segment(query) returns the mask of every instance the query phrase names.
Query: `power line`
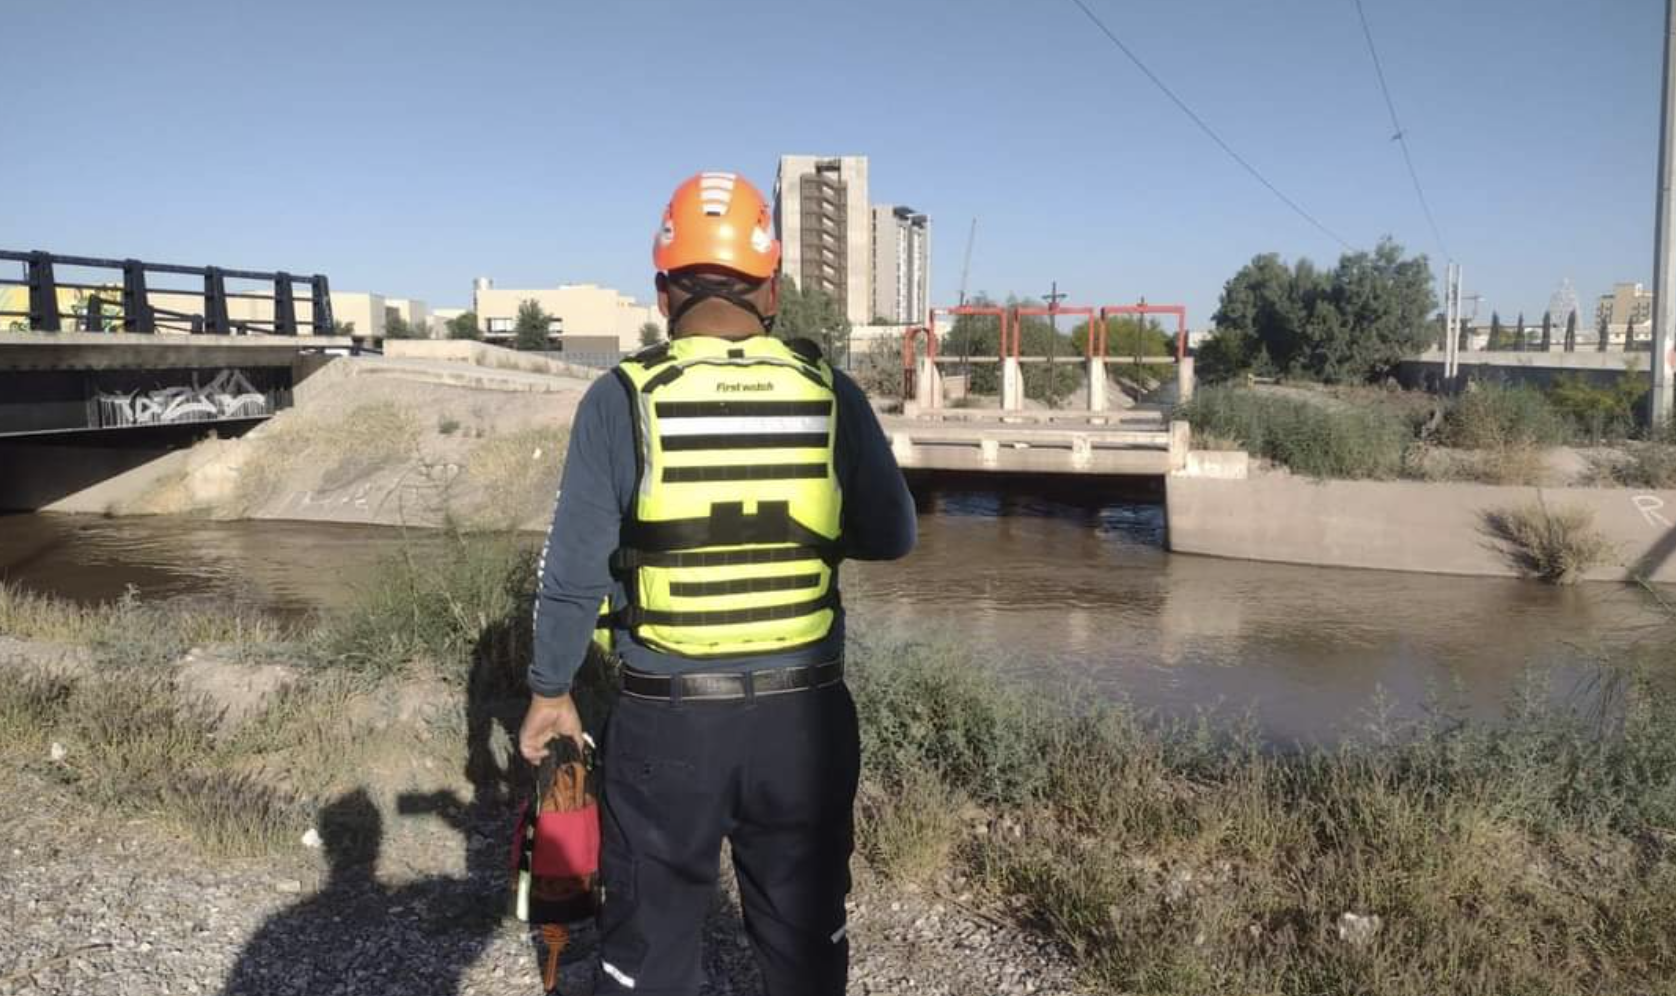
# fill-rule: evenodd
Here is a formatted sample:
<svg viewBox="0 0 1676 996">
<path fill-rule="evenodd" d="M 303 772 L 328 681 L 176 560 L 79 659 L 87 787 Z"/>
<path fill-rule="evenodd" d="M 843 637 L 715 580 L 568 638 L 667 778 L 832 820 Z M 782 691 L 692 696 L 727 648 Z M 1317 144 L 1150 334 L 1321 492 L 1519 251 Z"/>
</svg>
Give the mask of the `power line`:
<svg viewBox="0 0 1676 996">
<path fill-rule="evenodd" d="M 1431 232 L 1446 260 L 1452 258 L 1432 211 L 1413 162 L 1405 131 L 1401 126 L 1373 38 L 1362 0 L 1354 0 L 1363 32 L 1394 132 L 1393 138 L 1399 145 L 1404 163 Z"/>
<path fill-rule="evenodd" d="M 1268 179 L 1253 165 L 1236 151 L 1177 95 L 1126 45 L 1108 28 L 1083 0 L 1071 0 L 1120 52 L 1124 55 L 1173 103 L 1202 131 L 1231 158 L 1292 211 L 1347 250 L 1354 250 L 1353 246 L 1322 223 Z"/>
</svg>

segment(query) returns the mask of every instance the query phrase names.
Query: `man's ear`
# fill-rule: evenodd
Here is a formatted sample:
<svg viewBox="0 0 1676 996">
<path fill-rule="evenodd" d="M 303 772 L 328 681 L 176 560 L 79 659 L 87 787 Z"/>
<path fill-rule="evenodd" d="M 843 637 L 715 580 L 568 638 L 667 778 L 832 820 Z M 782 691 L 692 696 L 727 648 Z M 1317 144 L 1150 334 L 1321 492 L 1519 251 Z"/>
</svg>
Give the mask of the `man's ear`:
<svg viewBox="0 0 1676 996">
<path fill-rule="evenodd" d="M 669 291 L 668 279 L 666 273 L 658 272 L 655 277 L 655 284 L 659 310 L 663 317 L 668 318 L 670 314 Z"/>
</svg>

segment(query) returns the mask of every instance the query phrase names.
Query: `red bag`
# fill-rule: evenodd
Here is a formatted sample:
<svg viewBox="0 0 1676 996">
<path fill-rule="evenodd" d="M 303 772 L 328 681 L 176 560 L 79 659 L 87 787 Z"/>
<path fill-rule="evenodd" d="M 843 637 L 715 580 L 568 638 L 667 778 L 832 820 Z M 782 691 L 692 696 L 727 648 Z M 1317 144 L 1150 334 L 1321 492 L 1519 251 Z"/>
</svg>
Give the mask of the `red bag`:
<svg viewBox="0 0 1676 996">
<path fill-rule="evenodd" d="M 543 973 L 545 991 L 556 992 L 560 956 L 571 938 L 568 925 L 591 918 L 598 910 L 598 870 L 600 850 L 599 807 L 592 777 L 593 741 L 585 736 L 585 753 L 578 758 L 573 743 L 566 738 L 550 744 L 548 755 L 537 771 L 534 797 L 520 808 L 514 836 L 512 857 L 515 912 L 519 919 L 539 927 L 547 949 Z"/>
<path fill-rule="evenodd" d="M 592 739 L 587 740 L 588 753 L 579 759 L 569 740 L 556 741 L 537 772 L 535 797 L 521 808 L 514 837 L 513 858 L 515 909 L 518 918 L 534 925 L 573 923 L 591 918 L 597 910 L 600 844 L 599 809 L 592 776 Z M 560 762 L 560 755 L 568 755 L 570 759 Z"/>
</svg>

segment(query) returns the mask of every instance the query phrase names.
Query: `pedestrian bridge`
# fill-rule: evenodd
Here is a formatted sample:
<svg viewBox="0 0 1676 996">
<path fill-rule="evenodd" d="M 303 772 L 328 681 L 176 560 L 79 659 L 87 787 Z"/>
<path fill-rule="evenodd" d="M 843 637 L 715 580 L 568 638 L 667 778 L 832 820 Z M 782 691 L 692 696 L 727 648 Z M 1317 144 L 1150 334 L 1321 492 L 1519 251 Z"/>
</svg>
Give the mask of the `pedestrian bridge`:
<svg viewBox="0 0 1676 996">
<path fill-rule="evenodd" d="M 1193 388 L 1193 360 L 1186 352 L 1185 308 L 1174 305 L 1148 305 L 1143 301 L 1136 305 L 1025 307 L 971 306 L 932 309 L 928 325 L 908 330 L 903 346 L 904 403 L 901 414 L 882 417 L 898 462 L 904 469 L 964 472 L 1080 474 L 1161 477 L 1186 466 L 1191 437 L 1185 422 L 1170 422 L 1168 405 L 1114 408 L 1107 392 L 1108 368 L 1115 366 L 1175 367 L 1177 400 L 1190 400 Z M 1106 324 L 1113 316 L 1171 314 L 1178 320 L 1175 355 L 1111 356 Z M 1074 409 L 1027 406 L 1024 371 L 1025 365 L 1074 363 L 1085 367 L 1084 404 Z M 1085 317 L 1088 329 L 1082 358 L 1021 355 L 1024 316 L 1056 318 L 1061 315 Z M 997 320 L 1000 333 L 997 356 L 939 356 L 938 316 L 989 316 Z M 990 364 L 999 366 L 1000 405 L 995 408 L 952 407 L 945 403 L 945 369 L 953 365 Z"/>
</svg>

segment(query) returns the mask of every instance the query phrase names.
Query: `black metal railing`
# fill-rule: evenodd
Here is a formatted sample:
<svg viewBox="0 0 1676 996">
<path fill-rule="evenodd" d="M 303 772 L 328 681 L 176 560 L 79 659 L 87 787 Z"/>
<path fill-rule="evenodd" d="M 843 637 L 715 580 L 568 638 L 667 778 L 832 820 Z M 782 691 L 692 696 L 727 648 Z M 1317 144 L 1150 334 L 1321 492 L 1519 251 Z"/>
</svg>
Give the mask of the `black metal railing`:
<svg viewBox="0 0 1676 996">
<path fill-rule="evenodd" d="M 302 327 L 316 334 L 330 334 L 334 326 L 327 278 L 323 276 L 166 264 L 65 255 L 46 252 L 0 250 L 0 260 L 23 263 L 23 280 L 0 277 L 0 286 L 28 287 L 28 310 L 0 310 L 0 325 L 7 319 L 26 318 L 28 330 L 61 331 L 65 316 L 58 291 L 81 291 L 87 295 L 70 308 L 70 316 L 81 331 L 105 331 L 115 328 L 134 333 L 154 333 L 160 329 L 205 334 L 230 334 L 253 331 L 279 335 L 297 335 Z M 60 281 L 55 278 L 55 266 L 120 270 L 121 286 Z M 172 288 L 148 290 L 148 274 L 201 276 L 202 290 Z M 272 301 L 270 316 L 230 318 L 228 301 L 243 299 Z M 183 295 L 201 300 L 199 311 L 170 309 L 153 304 L 151 294 Z M 269 283 L 273 293 L 227 291 L 228 279 Z M 310 318 L 297 318 L 297 284 L 305 284 Z M 107 302 L 107 292 L 118 299 Z"/>
</svg>

